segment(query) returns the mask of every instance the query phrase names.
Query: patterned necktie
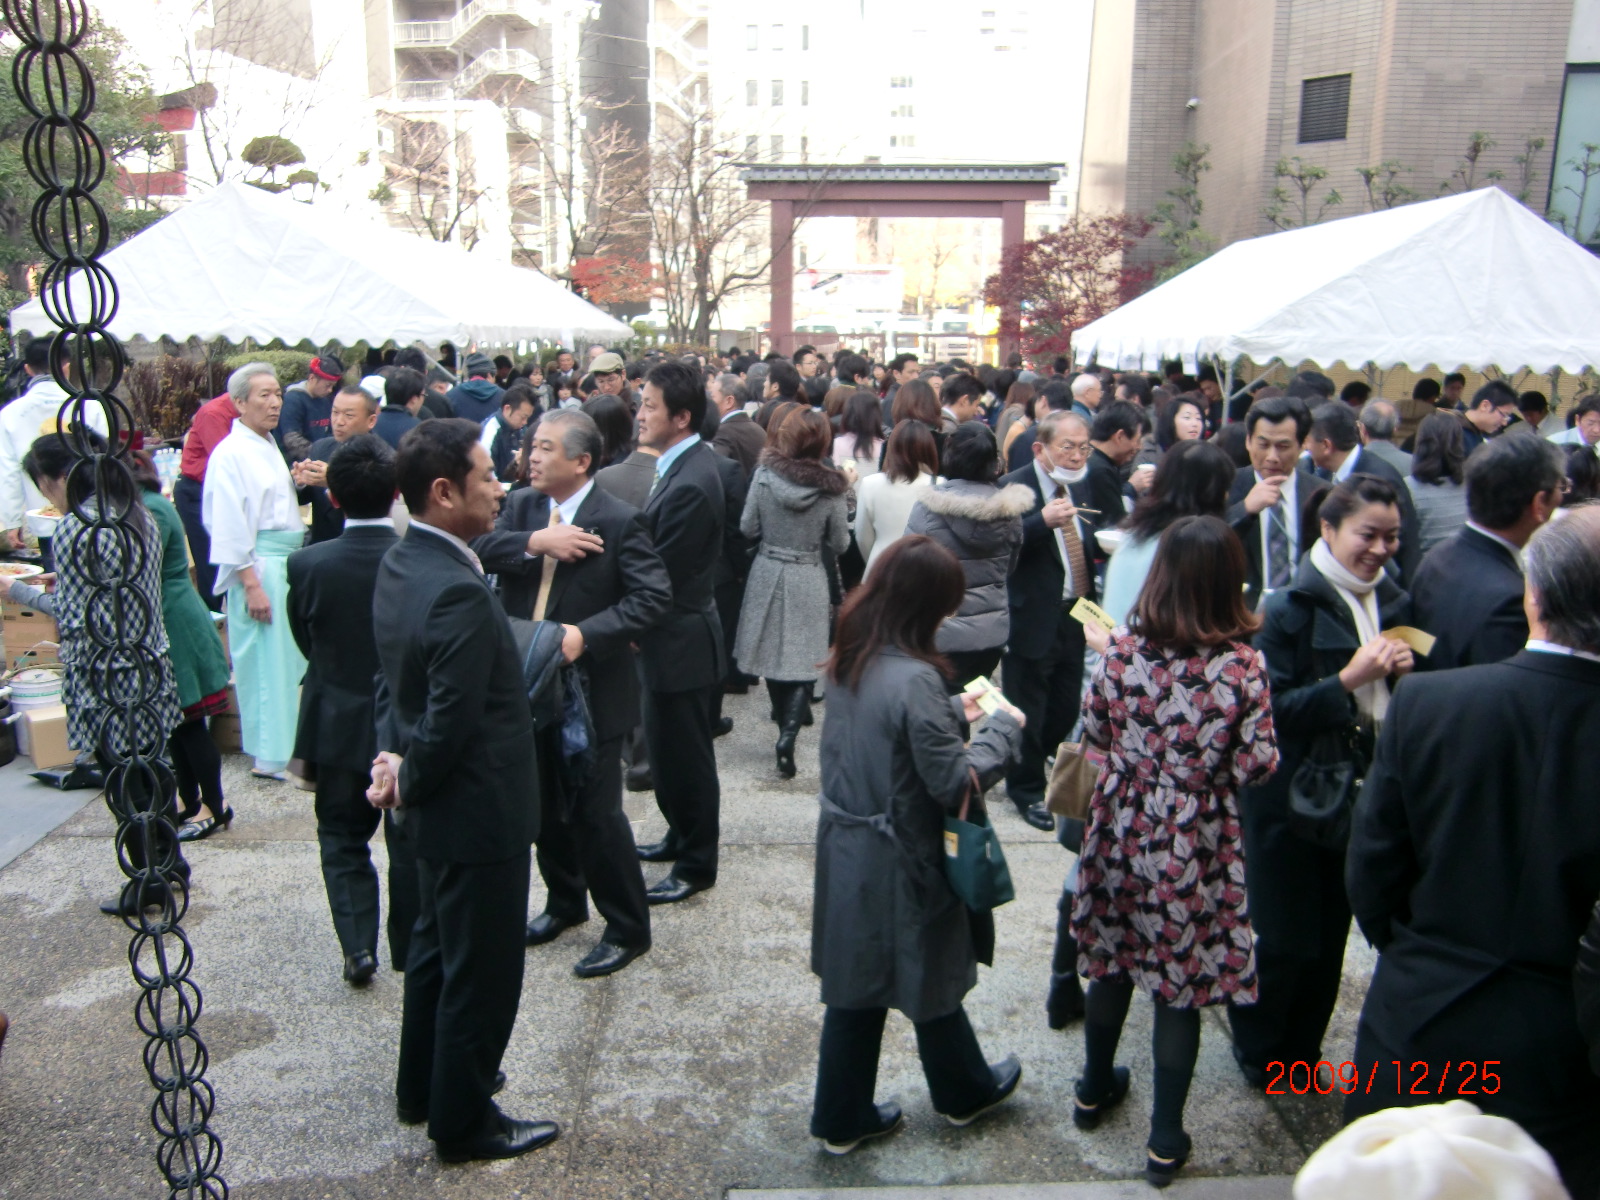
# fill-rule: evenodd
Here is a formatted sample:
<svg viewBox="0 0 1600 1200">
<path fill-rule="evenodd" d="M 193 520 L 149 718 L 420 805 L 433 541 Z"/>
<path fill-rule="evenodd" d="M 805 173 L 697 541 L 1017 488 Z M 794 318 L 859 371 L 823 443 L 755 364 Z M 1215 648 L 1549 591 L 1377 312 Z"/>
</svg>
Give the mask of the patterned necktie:
<svg viewBox="0 0 1600 1200">
<path fill-rule="evenodd" d="M 540 582 L 532 617 L 534 621 L 544 620 L 557 562 L 553 555 L 547 553 L 542 557 Z M 552 502 L 548 527 L 555 528 L 562 523 L 559 507 Z"/>
<path fill-rule="evenodd" d="M 1262 516 L 1267 522 L 1267 533 L 1269 556 L 1267 583 L 1268 589 L 1278 589 L 1288 586 L 1291 580 L 1292 564 L 1292 552 L 1287 522 L 1285 501 L 1280 500 L 1279 504 L 1263 512 Z"/>
<path fill-rule="evenodd" d="M 1074 596 L 1088 598 L 1091 577 L 1084 546 L 1077 528 L 1076 517 L 1069 520 L 1059 529 L 1065 546 Z M 1053 498 L 1058 500 L 1067 498 L 1066 488 L 1057 483 Z"/>
</svg>

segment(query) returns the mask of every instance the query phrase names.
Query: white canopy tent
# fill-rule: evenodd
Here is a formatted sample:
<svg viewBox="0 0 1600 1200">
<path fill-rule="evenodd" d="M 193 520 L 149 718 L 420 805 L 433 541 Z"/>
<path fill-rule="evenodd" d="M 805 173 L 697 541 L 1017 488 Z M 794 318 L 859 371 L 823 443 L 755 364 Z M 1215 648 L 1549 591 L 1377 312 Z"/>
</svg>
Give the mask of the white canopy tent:
<svg viewBox="0 0 1600 1200">
<path fill-rule="evenodd" d="M 1394 366 L 1577 372 L 1600 363 L 1600 260 L 1495 187 L 1234 243 L 1175 278 L 1073 333 L 1074 359 L 1119 369 L 1158 369 L 1161 361 L 1172 359 L 1270 362 Z"/>
<path fill-rule="evenodd" d="M 609 341 L 632 335 L 629 327 L 542 274 L 236 182 L 228 182 L 107 253 L 102 261 L 116 279 L 121 301 L 110 331 L 120 338 L 214 339 L 353 344 L 359 341 L 494 346 L 535 339 Z M 12 311 L 12 329 L 40 333 L 54 330 L 37 299 Z M 74 279 L 74 296 L 82 295 L 82 280 Z"/>
</svg>

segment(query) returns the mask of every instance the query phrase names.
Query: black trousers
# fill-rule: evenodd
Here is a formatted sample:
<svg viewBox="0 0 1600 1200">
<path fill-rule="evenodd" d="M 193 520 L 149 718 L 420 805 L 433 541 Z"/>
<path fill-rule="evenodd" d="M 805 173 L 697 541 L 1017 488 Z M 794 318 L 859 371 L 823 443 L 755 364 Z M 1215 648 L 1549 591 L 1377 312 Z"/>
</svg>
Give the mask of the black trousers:
<svg viewBox="0 0 1600 1200">
<path fill-rule="evenodd" d="M 819 1053 L 818 1073 L 810 1131 L 812 1136 L 842 1142 L 876 1129 L 880 1123 L 873 1103 L 886 1008 L 850 1009 L 826 1007 Z M 995 1082 L 963 1007 L 953 1013 L 914 1025 L 920 1058 L 935 1110 L 943 1114 L 963 1114 L 982 1106 L 995 1092 Z"/>
<path fill-rule="evenodd" d="M 991 675 L 1001 660 L 1003 647 L 982 650 L 946 652 L 944 656 L 950 661 L 954 670 L 953 676 L 946 681 L 946 689 L 949 695 L 959 695 L 975 677 Z"/>
<path fill-rule="evenodd" d="M 381 820 L 389 859 L 387 876 L 389 897 L 387 937 L 392 965 L 404 970 L 419 906 L 415 843 L 394 822 L 392 814 L 375 809 L 366 797 L 369 774 L 318 763 L 314 802 L 321 867 L 335 931 L 345 957 L 362 950 L 377 953 L 379 886 L 368 845 Z"/>
<path fill-rule="evenodd" d="M 210 539 L 201 517 L 203 485 L 181 475 L 174 485 L 173 500 L 180 517 L 194 564 L 197 588 L 204 602 L 214 611 L 222 611 L 224 597 L 212 594 L 218 569 L 209 561 Z"/>
<path fill-rule="evenodd" d="M 1055 634 L 1049 649 L 1041 658 L 1029 658 L 1010 652 L 1003 658 L 1002 689 L 1006 697 L 1026 714 L 1026 723 L 1022 732 L 1020 758 L 1007 771 L 1007 793 L 1017 804 L 1032 804 L 1044 800 L 1046 785 L 1044 763 L 1072 730 L 1080 709 L 1085 646 L 1083 626 L 1063 609 L 1057 620 Z"/>
<path fill-rule="evenodd" d="M 606 922 L 604 940 L 620 946 L 647 948 L 651 942 L 649 912 L 643 879 L 631 827 L 623 809 L 621 750 L 621 736 L 600 744 L 593 773 L 581 792 L 565 803 L 553 783 L 542 787 L 542 816 L 535 860 L 548 892 L 545 909 L 553 917 L 574 923 L 588 919 L 586 892 L 593 895 L 595 905 Z M 540 753 L 541 765 L 554 762 L 554 756 Z"/>
<path fill-rule="evenodd" d="M 727 666 L 724 683 L 748 682 L 751 678 L 734 662 L 732 649 L 736 642 L 737 632 L 746 586 L 745 578 L 738 578 L 718 584 L 713 594 L 727 652 Z M 722 695 L 719 689 L 716 700 L 715 719 L 722 716 Z"/>
<path fill-rule="evenodd" d="M 1338 999 L 1351 914 L 1344 883 L 1345 853 L 1327 850 L 1295 836 L 1286 825 L 1286 799 L 1246 794 L 1241 806 L 1246 862 L 1246 883 L 1257 939 L 1258 1003 L 1228 1008 L 1237 1056 L 1250 1065 L 1264 1068 L 1269 1061 L 1320 1061 L 1322 1040 Z"/>
<path fill-rule="evenodd" d="M 439 1143 L 457 1143 L 493 1129 L 497 1110 L 491 1098 L 493 1083 L 516 1019 L 523 980 L 531 855 L 525 849 L 505 861 L 486 864 L 462 864 L 417 858 L 421 911 L 412 939 L 405 981 L 396 1094 L 400 1105 L 429 1111 L 428 1135 Z"/>
<path fill-rule="evenodd" d="M 210 735 L 204 716 L 181 722 L 169 735 L 168 746 L 177 783 L 177 792 L 180 803 L 180 819 L 186 819 L 198 815 L 202 802 L 216 817 L 221 818 L 226 809 L 221 782 L 221 755 Z"/>
<path fill-rule="evenodd" d="M 1588 1070 L 1586 1049 L 1576 1018 L 1570 981 L 1503 970 L 1462 996 L 1408 1037 L 1393 1039 L 1366 1011 L 1375 1001 L 1394 1007 L 1395 989 L 1383 986 L 1384 960 L 1380 957 L 1374 984 L 1359 1022 L 1354 1055 L 1360 1085 L 1345 1099 L 1344 1116 L 1347 1122 L 1386 1108 L 1440 1103 L 1460 1097 L 1487 1113 L 1516 1121 L 1551 1155 L 1573 1200 L 1598 1200 L 1600 1192 L 1600 1080 Z M 1482 1070 L 1492 1071 L 1498 1079 L 1484 1079 Z"/>
<path fill-rule="evenodd" d="M 646 692 L 643 703 L 643 718 L 658 806 L 669 826 L 669 837 L 679 855 L 670 874 L 693 884 L 709 886 L 717 882 L 720 794 L 712 731 L 715 694 L 721 690 L 721 680 L 709 686 L 681 692 Z"/>
</svg>

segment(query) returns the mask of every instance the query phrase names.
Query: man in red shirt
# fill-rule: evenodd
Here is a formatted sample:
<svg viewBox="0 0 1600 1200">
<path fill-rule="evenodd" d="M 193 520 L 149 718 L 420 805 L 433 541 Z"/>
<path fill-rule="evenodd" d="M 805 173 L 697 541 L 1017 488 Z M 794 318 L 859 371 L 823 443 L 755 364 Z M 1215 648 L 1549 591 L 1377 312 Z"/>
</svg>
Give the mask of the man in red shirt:
<svg viewBox="0 0 1600 1200">
<path fill-rule="evenodd" d="M 173 499 L 184 527 L 196 574 L 197 587 L 206 604 L 215 611 L 220 611 L 224 597 L 212 595 L 217 569 L 210 561 L 210 539 L 201 518 L 201 506 L 206 468 L 213 450 L 231 431 L 239 411 L 231 396 L 225 392 L 203 404 L 196 412 L 182 449 L 179 477 L 174 486 Z"/>
</svg>

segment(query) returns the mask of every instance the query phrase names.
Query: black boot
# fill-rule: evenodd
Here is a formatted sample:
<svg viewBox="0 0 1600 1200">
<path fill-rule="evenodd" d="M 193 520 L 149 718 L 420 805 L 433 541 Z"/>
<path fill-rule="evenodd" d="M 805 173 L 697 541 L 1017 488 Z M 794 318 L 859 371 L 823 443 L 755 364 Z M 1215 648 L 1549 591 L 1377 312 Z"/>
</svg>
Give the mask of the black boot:
<svg viewBox="0 0 1600 1200">
<path fill-rule="evenodd" d="M 785 779 L 793 778 L 796 773 L 794 754 L 796 740 L 805 715 L 809 712 L 809 684 L 802 683 L 781 685 L 787 690 L 780 705 L 780 732 L 775 748 L 778 774 Z"/>
</svg>

